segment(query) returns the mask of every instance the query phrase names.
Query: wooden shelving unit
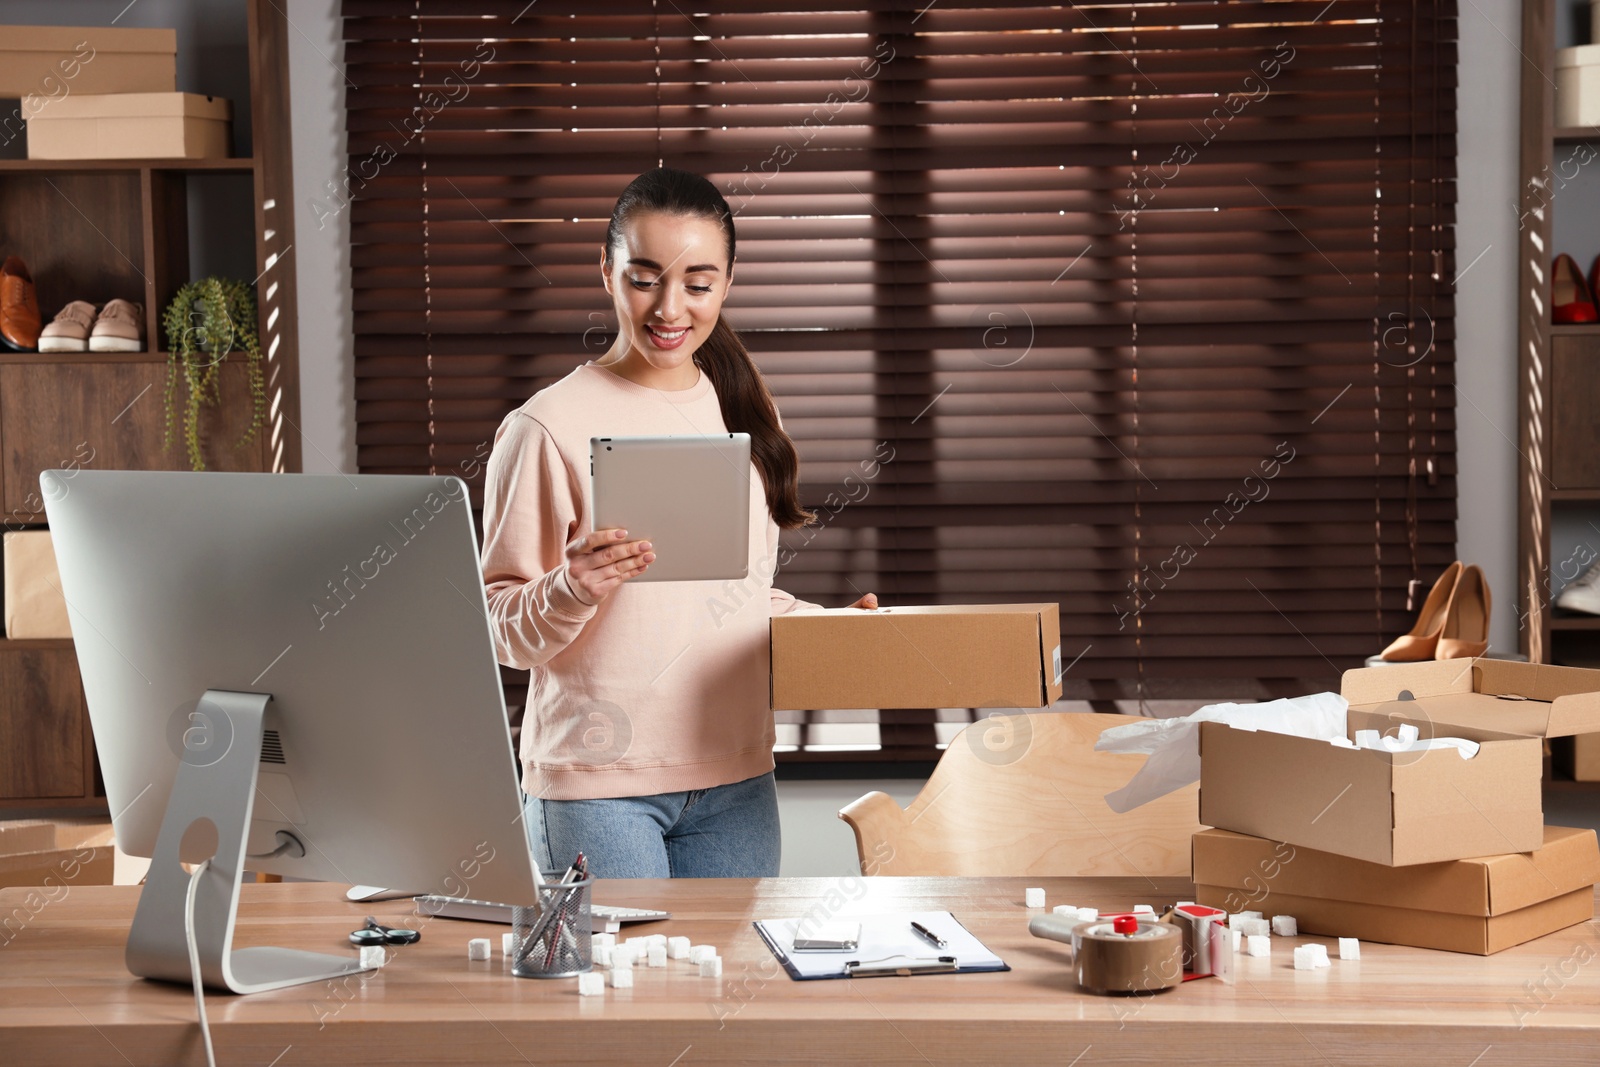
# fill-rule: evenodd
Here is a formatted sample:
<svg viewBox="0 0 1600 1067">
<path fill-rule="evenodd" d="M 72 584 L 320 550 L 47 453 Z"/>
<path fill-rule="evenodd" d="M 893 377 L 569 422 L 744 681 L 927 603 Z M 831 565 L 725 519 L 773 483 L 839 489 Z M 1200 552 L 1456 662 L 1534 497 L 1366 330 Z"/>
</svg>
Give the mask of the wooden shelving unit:
<svg viewBox="0 0 1600 1067">
<path fill-rule="evenodd" d="M 104 469 L 188 469 L 180 440 L 165 444 L 165 353 L 161 313 L 190 275 L 188 182 L 222 174 L 248 178 L 249 196 L 239 195 L 237 210 L 248 215 L 253 232 L 259 335 L 266 362 L 270 420 L 245 450 L 234 447 L 247 426 L 251 409 L 245 366 L 235 359 L 224 367 L 221 408 L 211 410 L 205 432 L 210 470 L 299 471 L 297 292 L 292 266 L 284 260 L 294 241 L 288 86 L 289 23 L 281 5 L 269 0 L 236 0 L 247 7 L 252 141 L 249 156 L 228 159 L 0 160 L 0 232 L 5 254 L 21 255 L 30 268 L 46 322 L 69 300 L 128 299 L 144 307 L 146 343 L 143 353 L 0 353 L 0 504 L 7 530 L 46 524 L 37 486 L 41 470 L 73 464 Z M 71 639 L 0 640 L 0 809 L 105 806 Z"/>
<path fill-rule="evenodd" d="M 1554 592 L 1586 565 L 1554 540 L 1564 518 L 1600 510 L 1600 421 L 1592 415 L 1600 398 L 1600 324 L 1552 325 L 1549 269 L 1557 253 L 1568 252 L 1583 258 L 1600 250 L 1564 246 L 1561 214 L 1600 207 L 1576 201 L 1578 187 L 1566 181 L 1568 155 L 1580 145 L 1600 146 L 1600 127 L 1556 127 L 1554 86 L 1545 73 L 1554 70 L 1556 47 L 1584 42 L 1558 39 L 1558 13 L 1554 0 L 1524 0 L 1522 33 L 1519 232 L 1518 441 L 1523 460 L 1519 474 L 1519 588 L 1516 594 L 1522 650 L 1535 662 L 1600 666 L 1600 617 L 1563 612 L 1553 606 Z M 1600 744 L 1600 734 L 1552 741 L 1559 765 L 1573 761 L 1573 747 Z M 1600 783 L 1556 780 L 1547 762 L 1546 787 L 1557 791 L 1600 790 Z"/>
</svg>

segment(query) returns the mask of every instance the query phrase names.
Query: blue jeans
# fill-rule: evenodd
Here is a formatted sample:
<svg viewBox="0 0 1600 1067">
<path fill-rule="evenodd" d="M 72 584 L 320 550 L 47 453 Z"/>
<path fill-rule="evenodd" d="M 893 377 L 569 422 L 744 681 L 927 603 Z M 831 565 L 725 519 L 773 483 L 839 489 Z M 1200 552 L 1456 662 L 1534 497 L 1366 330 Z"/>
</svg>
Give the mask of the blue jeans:
<svg viewBox="0 0 1600 1067">
<path fill-rule="evenodd" d="M 525 821 L 534 861 L 544 870 L 565 870 L 580 850 L 588 857 L 590 875 L 601 878 L 735 877 L 776 877 L 780 866 L 780 830 L 774 775 L 769 772 L 744 781 L 705 789 L 645 796 L 581 800 L 547 800 L 524 794 Z"/>
</svg>

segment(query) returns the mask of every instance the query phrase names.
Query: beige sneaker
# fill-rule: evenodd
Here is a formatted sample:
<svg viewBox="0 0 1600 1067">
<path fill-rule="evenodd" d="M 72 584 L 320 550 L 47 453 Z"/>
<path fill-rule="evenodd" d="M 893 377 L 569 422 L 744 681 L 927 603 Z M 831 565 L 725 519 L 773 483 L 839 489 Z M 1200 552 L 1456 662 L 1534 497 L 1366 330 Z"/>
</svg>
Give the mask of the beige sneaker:
<svg viewBox="0 0 1600 1067">
<path fill-rule="evenodd" d="M 144 327 L 144 315 L 142 306 L 122 299 L 113 299 L 102 308 L 93 326 L 88 343 L 89 350 L 95 352 L 140 352 L 145 350 Z"/>
<path fill-rule="evenodd" d="M 88 339 L 96 317 L 95 307 L 91 304 L 81 300 L 68 303 L 40 333 L 38 347 L 39 352 L 85 352 L 88 347 Z"/>
</svg>

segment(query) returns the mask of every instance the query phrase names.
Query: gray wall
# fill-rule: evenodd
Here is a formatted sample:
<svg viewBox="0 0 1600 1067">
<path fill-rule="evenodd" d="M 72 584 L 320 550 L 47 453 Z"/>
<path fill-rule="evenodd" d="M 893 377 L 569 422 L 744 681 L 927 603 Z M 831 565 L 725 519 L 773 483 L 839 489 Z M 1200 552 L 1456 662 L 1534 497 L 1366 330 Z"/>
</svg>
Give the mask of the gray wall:
<svg viewBox="0 0 1600 1067">
<path fill-rule="evenodd" d="M 1459 547 L 1462 558 L 1484 566 L 1499 603 L 1491 636 L 1496 649 L 1515 649 L 1516 439 L 1515 406 L 1515 233 L 1516 155 L 1520 6 L 1515 0 L 1479 0 L 1462 6 L 1460 28 L 1458 270 L 1457 335 L 1459 498 Z M 335 0 L 287 0 L 294 45 L 291 58 L 296 174 L 296 260 L 301 296 L 302 422 L 306 471 L 355 470 L 347 220 L 340 214 L 319 228 L 310 204 L 341 171 L 342 73 Z M 872 789 L 885 787 L 904 806 L 918 784 L 839 781 L 784 783 L 781 787 L 785 875 L 834 875 L 850 869 L 855 850 L 848 829 L 834 817 L 839 807 Z"/>
</svg>

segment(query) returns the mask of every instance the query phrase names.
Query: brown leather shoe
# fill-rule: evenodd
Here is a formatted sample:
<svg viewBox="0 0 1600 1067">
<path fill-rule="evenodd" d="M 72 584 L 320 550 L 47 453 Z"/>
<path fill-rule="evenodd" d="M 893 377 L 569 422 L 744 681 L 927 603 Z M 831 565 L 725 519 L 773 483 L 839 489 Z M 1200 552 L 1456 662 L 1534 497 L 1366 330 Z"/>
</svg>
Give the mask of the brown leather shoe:
<svg viewBox="0 0 1600 1067">
<path fill-rule="evenodd" d="M 35 351 L 38 342 L 42 324 L 33 281 L 23 261 L 18 256 L 9 256 L 0 267 L 0 343 L 14 351 Z"/>
</svg>

